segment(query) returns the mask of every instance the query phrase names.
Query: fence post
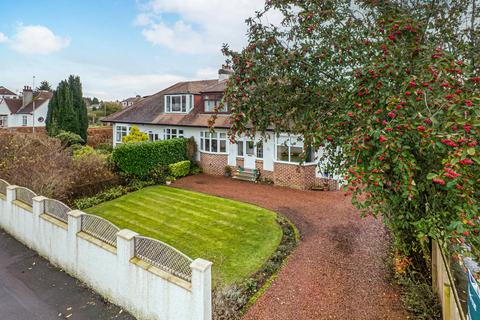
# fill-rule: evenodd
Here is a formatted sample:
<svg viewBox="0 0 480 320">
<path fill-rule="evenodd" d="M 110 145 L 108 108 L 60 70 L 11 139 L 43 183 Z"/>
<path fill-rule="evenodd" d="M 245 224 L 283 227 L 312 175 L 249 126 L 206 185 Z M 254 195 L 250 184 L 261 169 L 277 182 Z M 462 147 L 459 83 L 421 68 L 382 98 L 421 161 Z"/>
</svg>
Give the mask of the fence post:
<svg viewBox="0 0 480 320">
<path fill-rule="evenodd" d="M 439 294 L 438 289 L 438 245 L 437 241 L 433 240 L 432 241 L 432 254 L 431 252 L 432 260 L 432 288 L 434 293 L 438 295 Z"/>
<path fill-rule="evenodd" d="M 134 238 L 139 234 L 128 229 L 121 229 L 117 234 L 117 261 L 119 273 L 118 275 L 117 292 L 118 296 L 123 300 L 128 301 L 128 294 L 126 292 L 130 286 L 129 281 L 131 277 L 130 270 L 130 261 L 135 255 L 135 243 Z"/>
<path fill-rule="evenodd" d="M 33 212 L 34 226 L 33 224 L 34 229 L 32 235 L 34 237 L 39 235 L 40 229 L 40 217 L 44 212 L 45 204 L 45 200 L 49 199 L 48 198 L 41 196 L 37 196 L 32 199 L 32 214 Z M 32 248 L 38 251 L 37 245 L 39 240 L 35 241 L 36 240 L 32 241 Z"/>
<path fill-rule="evenodd" d="M 15 199 L 16 201 L 16 190 L 17 186 L 15 185 L 8 185 L 6 189 L 6 193 L 7 203 L 11 204 Z"/>
<path fill-rule="evenodd" d="M 78 240 L 77 235 L 81 230 L 81 218 L 84 213 L 78 210 L 74 210 L 67 213 L 68 217 L 68 233 L 67 237 L 68 245 L 68 259 L 70 271 L 74 274 L 76 274 L 76 267 L 78 264 Z"/>
<path fill-rule="evenodd" d="M 193 316 L 192 320 L 212 320 L 212 306 L 211 291 L 212 283 L 211 270 L 212 262 L 202 259 L 196 259 L 191 263 L 190 267 L 192 271 L 192 288 L 193 310 L 192 314 Z"/>
</svg>

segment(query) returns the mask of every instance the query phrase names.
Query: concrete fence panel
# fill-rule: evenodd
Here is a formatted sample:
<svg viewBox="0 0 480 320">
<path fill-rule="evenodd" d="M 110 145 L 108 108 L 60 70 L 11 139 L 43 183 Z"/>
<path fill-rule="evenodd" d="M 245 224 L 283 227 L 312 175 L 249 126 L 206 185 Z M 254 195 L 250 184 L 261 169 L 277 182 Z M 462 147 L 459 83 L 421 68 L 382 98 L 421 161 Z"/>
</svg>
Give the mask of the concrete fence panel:
<svg viewBox="0 0 480 320">
<path fill-rule="evenodd" d="M 0 227 L 62 269 L 81 280 L 112 302 L 118 304 L 140 319 L 183 320 L 208 320 L 212 319 L 211 296 L 211 263 L 202 259 L 192 260 L 174 248 L 155 240 L 143 237 L 127 229 L 121 230 L 106 220 L 77 211 L 70 211 L 63 203 L 37 195 L 25 188 L 9 185 L 7 181 L 0 180 Z"/>
</svg>

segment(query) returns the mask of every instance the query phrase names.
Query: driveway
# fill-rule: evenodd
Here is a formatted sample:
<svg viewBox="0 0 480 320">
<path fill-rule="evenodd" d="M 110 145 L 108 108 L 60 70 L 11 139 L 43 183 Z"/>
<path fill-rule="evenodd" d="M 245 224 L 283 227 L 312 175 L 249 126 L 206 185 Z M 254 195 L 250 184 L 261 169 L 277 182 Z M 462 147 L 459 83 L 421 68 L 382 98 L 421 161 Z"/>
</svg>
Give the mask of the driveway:
<svg viewBox="0 0 480 320">
<path fill-rule="evenodd" d="M 0 229 L 0 320 L 49 320 L 58 319 L 91 320 L 106 320 L 110 319 L 131 320 L 136 319 L 118 307 L 106 302 L 97 294 L 87 288 L 77 280 L 51 265 L 45 260 L 27 248 Z"/>
<path fill-rule="evenodd" d="M 350 198 L 344 196 L 343 192 L 300 191 L 266 185 L 237 181 L 228 178 L 203 175 L 197 175 L 178 180 L 173 185 L 178 187 L 251 203 L 282 213 L 292 220 L 301 232 L 302 240 L 272 285 L 266 292 L 246 314 L 243 320 L 303 320 L 332 319 L 408 319 L 408 314 L 403 310 L 399 295 L 399 288 L 391 284 L 388 280 L 389 271 L 386 265 L 389 243 L 388 234 L 380 221 L 370 218 L 362 219 L 350 203 Z"/>
</svg>

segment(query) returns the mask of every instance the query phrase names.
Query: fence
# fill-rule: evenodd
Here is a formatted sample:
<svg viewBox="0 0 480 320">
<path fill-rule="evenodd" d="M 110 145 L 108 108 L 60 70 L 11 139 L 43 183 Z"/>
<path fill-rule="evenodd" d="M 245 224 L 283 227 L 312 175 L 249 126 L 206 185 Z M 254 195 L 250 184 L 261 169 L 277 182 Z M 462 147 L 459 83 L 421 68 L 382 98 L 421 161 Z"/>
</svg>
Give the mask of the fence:
<svg viewBox="0 0 480 320">
<path fill-rule="evenodd" d="M 435 241 L 434 242 L 432 248 L 432 283 L 434 291 L 440 299 L 443 317 L 444 320 L 467 320 L 467 312 L 466 301 L 468 298 L 466 295 L 467 289 L 467 285 L 466 281 L 463 281 L 461 275 L 463 271 L 456 271 L 449 254 L 446 254 L 446 248 L 441 244 Z M 456 274 L 461 276 L 455 276 Z"/>
<path fill-rule="evenodd" d="M 6 196 L 7 188 L 9 185 L 9 183 L 4 180 L 0 179 L 0 195 Z"/>
<path fill-rule="evenodd" d="M 121 306 L 140 319 L 185 320 L 210 320 L 212 316 L 211 305 L 211 263 L 201 259 L 193 260 L 174 248 L 162 242 L 141 236 L 134 232 L 126 229 L 122 230 L 104 219 L 78 211 L 73 211 L 61 202 L 36 195 L 31 190 L 11 185 L 0 179 L 0 193 L 5 190 L 5 196 L 0 198 L 0 227 L 59 267 L 81 280 L 111 301 Z"/>
</svg>

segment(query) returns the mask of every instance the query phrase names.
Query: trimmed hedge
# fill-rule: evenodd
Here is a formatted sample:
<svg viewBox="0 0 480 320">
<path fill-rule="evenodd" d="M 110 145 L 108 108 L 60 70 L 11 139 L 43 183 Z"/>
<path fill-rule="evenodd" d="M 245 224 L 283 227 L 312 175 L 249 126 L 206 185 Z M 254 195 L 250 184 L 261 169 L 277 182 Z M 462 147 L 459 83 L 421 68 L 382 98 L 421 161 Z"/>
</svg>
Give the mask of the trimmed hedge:
<svg viewBox="0 0 480 320">
<path fill-rule="evenodd" d="M 167 166 L 171 164 L 187 160 L 187 139 L 171 139 L 169 140 L 157 141 L 153 142 L 127 143 L 122 144 L 116 147 L 113 151 L 111 159 L 113 163 L 119 171 L 136 177 L 142 179 L 147 179 L 152 170 L 160 165 Z"/>
<path fill-rule="evenodd" d="M 187 160 L 188 161 L 183 161 L 169 165 L 169 169 L 170 173 L 173 177 L 178 178 L 186 176 L 190 173 L 191 162 Z"/>
</svg>

